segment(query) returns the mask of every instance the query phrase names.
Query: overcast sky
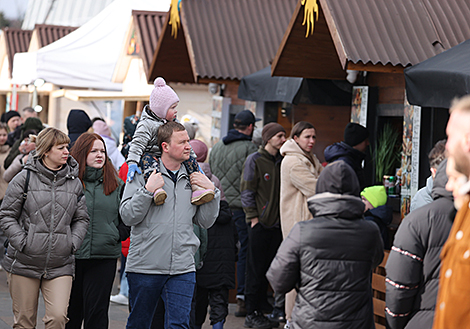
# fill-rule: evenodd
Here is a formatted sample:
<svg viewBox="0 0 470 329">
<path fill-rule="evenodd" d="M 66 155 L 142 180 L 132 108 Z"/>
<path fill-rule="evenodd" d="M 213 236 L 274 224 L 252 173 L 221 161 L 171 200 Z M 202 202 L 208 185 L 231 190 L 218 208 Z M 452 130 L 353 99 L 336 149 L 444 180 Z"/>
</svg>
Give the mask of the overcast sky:
<svg viewBox="0 0 470 329">
<path fill-rule="evenodd" d="M 0 10 L 4 13 L 6 17 L 12 19 L 19 18 L 23 18 L 27 8 L 28 0 L 0 0 Z"/>
</svg>

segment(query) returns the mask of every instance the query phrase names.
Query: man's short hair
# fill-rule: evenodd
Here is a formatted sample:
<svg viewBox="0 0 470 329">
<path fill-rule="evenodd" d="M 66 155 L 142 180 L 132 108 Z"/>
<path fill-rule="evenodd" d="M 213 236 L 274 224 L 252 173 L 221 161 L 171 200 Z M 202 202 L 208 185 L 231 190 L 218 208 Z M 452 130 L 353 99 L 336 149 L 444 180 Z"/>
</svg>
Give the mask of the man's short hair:
<svg viewBox="0 0 470 329">
<path fill-rule="evenodd" d="M 158 145 L 160 149 L 160 151 L 163 151 L 162 146 L 162 142 L 170 143 L 173 132 L 178 131 L 184 131 L 186 130 L 184 126 L 180 123 L 172 121 L 170 121 L 161 126 L 158 130 L 157 137 L 158 141 Z"/>
<path fill-rule="evenodd" d="M 453 99 L 450 110 L 448 111 L 451 113 L 455 110 L 461 110 L 467 113 L 470 113 L 470 95 L 467 95 L 460 98 L 457 98 Z"/>
<path fill-rule="evenodd" d="M 244 130 L 249 126 L 241 124 L 240 123 L 234 122 L 233 125 L 234 129 L 243 131 Z"/>
<path fill-rule="evenodd" d="M 437 142 L 431 150 L 428 155 L 429 163 L 430 163 L 430 167 L 433 168 L 437 169 L 442 161 L 446 158 L 445 149 L 446 144 L 446 140 L 445 139 Z"/>
<path fill-rule="evenodd" d="M 22 113 L 24 114 L 25 112 L 29 112 L 31 114 L 36 114 L 35 110 L 31 107 L 26 107 L 22 109 Z"/>
</svg>

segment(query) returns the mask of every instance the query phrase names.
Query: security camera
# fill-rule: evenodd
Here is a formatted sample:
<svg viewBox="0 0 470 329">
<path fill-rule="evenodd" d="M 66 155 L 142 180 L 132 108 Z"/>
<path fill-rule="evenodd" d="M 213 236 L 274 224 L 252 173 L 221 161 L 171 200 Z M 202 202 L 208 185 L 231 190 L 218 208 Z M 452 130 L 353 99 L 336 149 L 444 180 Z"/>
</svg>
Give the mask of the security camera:
<svg viewBox="0 0 470 329">
<path fill-rule="evenodd" d="M 209 88 L 209 92 L 212 94 L 217 94 L 219 89 L 219 84 L 215 83 L 209 83 L 208 88 Z"/>
</svg>

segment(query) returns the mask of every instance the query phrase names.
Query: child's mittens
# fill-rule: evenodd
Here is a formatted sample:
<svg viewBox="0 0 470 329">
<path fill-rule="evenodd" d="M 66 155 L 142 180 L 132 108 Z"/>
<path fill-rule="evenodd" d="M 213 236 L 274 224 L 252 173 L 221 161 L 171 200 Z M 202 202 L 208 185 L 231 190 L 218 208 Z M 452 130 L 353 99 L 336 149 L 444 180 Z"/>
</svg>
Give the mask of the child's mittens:
<svg viewBox="0 0 470 329">
<path fill-rule="evenodd" d="M 128 165 L 128 171 L 127 178 L 127 182 L 131 182 L 133 179 L 136 171 L 139 175 L 140 174 L 142 173 L 140 169 L 137 164 L 133 163 L 132 163 Z"/>
</svg>

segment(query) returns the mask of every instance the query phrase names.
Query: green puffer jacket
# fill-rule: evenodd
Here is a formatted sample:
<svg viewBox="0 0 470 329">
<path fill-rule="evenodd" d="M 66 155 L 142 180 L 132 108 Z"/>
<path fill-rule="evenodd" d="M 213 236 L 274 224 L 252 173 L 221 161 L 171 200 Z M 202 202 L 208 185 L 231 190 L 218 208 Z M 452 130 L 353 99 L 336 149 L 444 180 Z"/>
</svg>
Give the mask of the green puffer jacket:
<svg viewBox="0 0 470 329">
<path fill-rule="evenodd" d="M 257 151 L 256 145 L 251 142 L 251 136 L 246 135 L 232 128 L 227 135 L 212 148 L 209 159 L 209 163 L 212 173 L 219 178 L 222 187 L 227 201 L 232 210 L 242 209 L 242 205 L 240 195 L 240 180 L 246 158 L 251 154 Z"/>
<path fill-rule="evenodd" d="M 121 241 L 118 228 L 119 222 L 119 209 L 122 184 L 108 196 L 105 195 L 102 184 L 103 180 L 103 173 L 102 169 L 98 169 L 87 166 L 85 172 L 83 179 L 85 184 L 85 191 L 86 203 L 90 219 L 90 223 L 82 245 L 75 255 L 75 259 L 93 259 L 116 258 L 120 257 L 121 249 Z"/>
</svg>

